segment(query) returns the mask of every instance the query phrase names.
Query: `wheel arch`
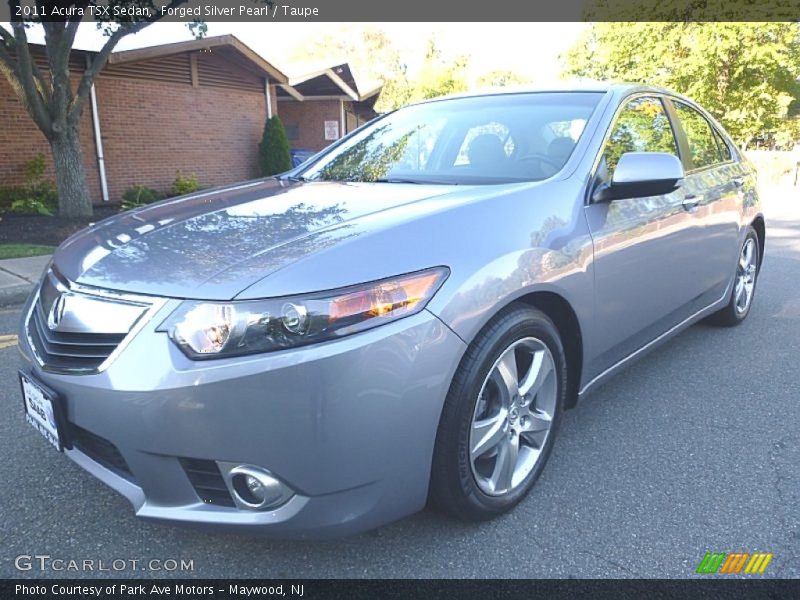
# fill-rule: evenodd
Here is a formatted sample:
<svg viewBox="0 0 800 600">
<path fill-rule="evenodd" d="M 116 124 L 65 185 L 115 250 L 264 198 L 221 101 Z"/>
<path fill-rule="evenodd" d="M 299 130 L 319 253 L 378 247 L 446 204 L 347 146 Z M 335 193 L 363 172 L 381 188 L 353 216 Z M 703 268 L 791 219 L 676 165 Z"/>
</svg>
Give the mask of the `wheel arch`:
<svg viewBox="0 0 800 600">
<path fill-rule="evenodd" d="M 577 403 L 583 369 L 584 349 L 584 340 L 580 322 L 574 309 L 568 300 L 560 293 L 550 290 L 534 290 L 519 296 L 511 298 L 496 307 L 495 311 L 476 329 L 475 336 L 465 340 L 469 345 L 475 338 L 495 317 L 512 304 L 524 304 L 539 310 L 552 320 L 560 336 L 567 361 L 568 387 L 565 402 L 566 409 L 574 407 Z"/>
<path fill-rule="evenodd" d="M 545 313 L 554 323 L 559 333 L 564 349 L 567 365 L 568 381 L 565 408 L 573 408 L 577 402 L 583 364 L 583 338 L 579 320 L 570 303 L 560 294 L 549 291 L 534 291 L 516 299 L 515 302 L 524 303 Z"/>
</svg>

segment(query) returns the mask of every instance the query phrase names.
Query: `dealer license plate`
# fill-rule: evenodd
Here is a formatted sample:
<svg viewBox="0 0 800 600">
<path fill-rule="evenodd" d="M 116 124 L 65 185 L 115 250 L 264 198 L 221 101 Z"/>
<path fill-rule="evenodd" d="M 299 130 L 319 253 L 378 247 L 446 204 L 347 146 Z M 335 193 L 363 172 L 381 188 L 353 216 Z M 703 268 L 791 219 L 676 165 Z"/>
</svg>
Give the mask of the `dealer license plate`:
<svg viewBox="0 0 800 600">
<path fill-rule="evenodd" d="M 27 374 L 20 372 L 19 374 L 25 408 L 25 415 L 27 422 L 40 432 L 57 450 L 61 451 L 63 447 L 56 414 L 56 399 L 53 394 L 40 384 L 36 382 Z"/>
</svg>

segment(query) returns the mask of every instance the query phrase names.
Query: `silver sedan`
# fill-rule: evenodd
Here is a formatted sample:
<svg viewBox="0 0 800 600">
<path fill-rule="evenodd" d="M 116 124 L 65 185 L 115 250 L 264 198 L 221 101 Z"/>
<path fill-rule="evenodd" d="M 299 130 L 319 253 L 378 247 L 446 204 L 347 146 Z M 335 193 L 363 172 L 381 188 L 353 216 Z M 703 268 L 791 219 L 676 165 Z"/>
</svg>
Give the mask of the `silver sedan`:
<svg viewBox="0 0 800 600">
<path fill-rule="evenodd" d="M 139 517 L 296 537 L 342 535 L 373 528 L 432 505 L 462 519 L 486 519 L 504 513 L 523 500 L 545 467 L 564 411 L 630 362 L 701 318 L 735 326 L 749 315 L 764 248 L 765 228 L 751 167 L 717 121 L 690 100 L 664 89 L 614 85 L 574 89 L 501 92 L 438 99 L 404 108 L 369 123 L 287 174 L 172 199 L 111 218 L 75 235 L 59 248 L 24 312 L 19 343 L 24 359 L 20 374 L 26 418 L 54 447 L 129 499 Z"/>
</svg>

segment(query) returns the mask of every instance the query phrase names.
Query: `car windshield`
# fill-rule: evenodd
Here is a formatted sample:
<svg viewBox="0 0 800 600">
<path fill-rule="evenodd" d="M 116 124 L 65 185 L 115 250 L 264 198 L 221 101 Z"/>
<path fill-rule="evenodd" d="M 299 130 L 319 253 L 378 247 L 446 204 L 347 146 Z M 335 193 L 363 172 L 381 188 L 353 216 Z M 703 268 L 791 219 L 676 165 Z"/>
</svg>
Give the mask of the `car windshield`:
<svg viewBox="0 0 800 600">
<path fill-rule="evenodd" d="M 536 181 L 548 178 L 560 170 L 571 154 L 590 116 L 603 94 L 586 92 L 502 94 L 435 101 L 403 108 L 366 126 L 339 145 L 324 154 L 300 174 L 305 180 L 326 181 L 455 184 L 485 184 Z"/>
</svg>

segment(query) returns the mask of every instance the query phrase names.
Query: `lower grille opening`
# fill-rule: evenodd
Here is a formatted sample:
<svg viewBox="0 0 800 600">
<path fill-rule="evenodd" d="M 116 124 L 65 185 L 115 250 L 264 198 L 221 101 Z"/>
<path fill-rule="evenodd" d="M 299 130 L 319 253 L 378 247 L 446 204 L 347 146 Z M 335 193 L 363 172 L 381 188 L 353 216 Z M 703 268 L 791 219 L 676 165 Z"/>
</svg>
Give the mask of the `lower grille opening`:
<svg viewBox="0 0 800 600">
<path fill-rule="evenodd" d="M 216 462 L 211 460 L 180 458 L 180 462 L 199 498 L 206 503 L 221 506 L 236 507 Z"/>
<path fill-rule="evenodd" d="M 104 467 L 132 482 L 136 481 L 125 460 L 115 445 L 106 439 L 71 423 L 70 428 L 73 446 Z"/>
</svg>

